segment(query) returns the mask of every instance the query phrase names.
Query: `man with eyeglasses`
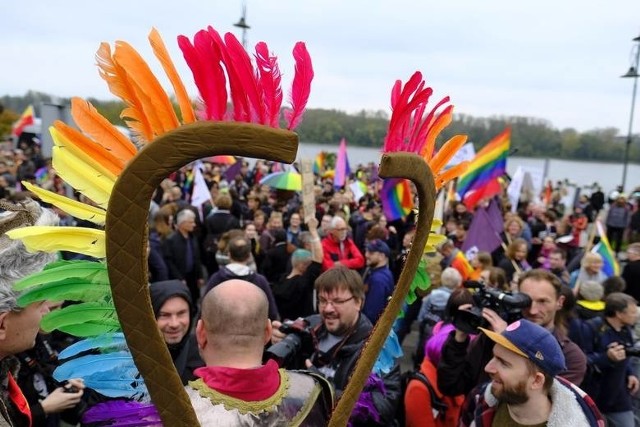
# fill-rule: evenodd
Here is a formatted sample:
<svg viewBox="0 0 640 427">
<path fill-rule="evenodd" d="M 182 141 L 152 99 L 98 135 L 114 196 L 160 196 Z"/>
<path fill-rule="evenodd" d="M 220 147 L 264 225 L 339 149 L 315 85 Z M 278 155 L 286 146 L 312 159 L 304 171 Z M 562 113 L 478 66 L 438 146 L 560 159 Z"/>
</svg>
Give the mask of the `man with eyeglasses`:
<svg viewBox="0 0 640 427">
<path fill-rule="evenodd" d="M 361 313 L 365 294 L 362 278 L 357 272 L 341 266 L 330 269 L 319 276 L 315 283 L 315 288 L 317 293 L 319 314 L 304 318 L 312 335 L 313 348 L 308 359 L 301 361 L 303 351 L 299 352 L 297 363 L 303 362 L 306 368 L 319 372 L 335 386 L 337 396 L 340 396 L 346 385 L 362 349 L 372 330 L 372 325 L 368 318 Z M 395 409 L 400 396 L 400 372 L 398 364 L 388 374 L 383 375 L 384 391 L 378 389 L 370 390 L 375 408 L 379 413 L 380 421 L 368 420 L 366 425 L 393 425 Z M 286 337 L 279 329 L 282 324 L 277 321 L 273 321 L 272 343 L 276 344 Z"/>
<path fill-rule="evenodd" d="M 348 230 L 347 225 L 344 219 L 338 216 L 334 216 L 331 221 L 328 235 L 322 239 L 322 244 L 324 256 L 323 259 L 323 271 L 339 265 L 356 270 L 363 268 L 365 264 L 365 259 L 355 243 L 348 235 Z"/>
</svg>

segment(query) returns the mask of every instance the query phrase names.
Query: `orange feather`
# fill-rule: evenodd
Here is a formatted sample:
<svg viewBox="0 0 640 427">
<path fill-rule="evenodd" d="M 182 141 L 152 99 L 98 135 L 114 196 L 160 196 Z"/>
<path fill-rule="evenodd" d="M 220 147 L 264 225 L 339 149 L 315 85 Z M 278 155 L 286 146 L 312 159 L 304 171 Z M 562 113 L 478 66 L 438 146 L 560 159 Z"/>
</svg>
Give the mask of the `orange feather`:
<svg viewBox="0 0 640 427">
<path fill-rule="evenodd" d="M 136 92 L 139 97 L 143 111 L 148 118 L 151 125 L 154 137 L 165 133 L 178 127 L 179 123 L 175 112 L 168 96 L 147 64 L 137 51 L 130 45 L 123 41 L 117 41 L 113 57 L 114 61 L 125 69 L 132 82 Z"/>
<path fill-rule="evenodd" d="M 451 123 L 453 114 L 453 107 L 450 105 L 436 118 L 434 122 L 430 127 L 428 131 L 425 144 L 420 154 L 426 159 L 431 158 L 435 145 L 435 141 L 437 137 L 445 127 L 446 127 Z"/>
<path fill-rule="evenodd" d="M 470 162 L 466 160 L 448 169 L 442 173 L 436 176 L 435 179 L 436 189 L 440 189 L 445 184 L 449 181 L 458 177 L 466 171 Z"/>
<path fill-rule="evenodd" d="M 112 155 L 121 161 L 124 166 L 137 152 L 136 148 L 132 142 L 105 118 L 88 102 L 75 96 L 71 101 L 71 114 L 74 121 L 81 130 L 92 138 L 107 150 L 111 151 Z"/>
<path fill-rule="evenodd" d="M 51 132 L 56 146 L 60 146 L 65 148 L 87 164 L 92 165 L 95 169 L 111 179 L 115 181 L 122 171 L 124 167 L 124 163 L 118 159 L 103 147 L 78 131 L 67 125 L 63 122 L 57 120 L 53 123 L 55 131 Z"/>
<path fill-rule="evenodd" d="M 97 64 L 99 68 L 100 75 L 107 83 L 111 92 L 123 100 L 129 106 L 122 111 L 120 117 L 124 118 L 130 128 L 137 133 L 142 143 L 153 139 L 153 132 L 148 120 L 143 109 L 137 93 L 124 68 L 116 62 L 112 56 L 109 43 L 101 43 L 96 55 Z"/>
<path fill-rule="evenodd" d="M 153 49 L 155 55 L 160 62 L 173 87 L 180 107 L 182 118 L 184 124 L 196 122 L 194 110 L 184 85 L 172 61 L 164 43 L 157 29 L 152 28 L 148 38 Z"/>
<path fill-rule="evenodd" d="M 440 149 L 432 159 L 427 162 L 434 173 L 438 173 L 450 160 L 462 146 L 466 143 L 467 137 L 466 135 L 456 135 L 447 141 Z"/>
</svg>

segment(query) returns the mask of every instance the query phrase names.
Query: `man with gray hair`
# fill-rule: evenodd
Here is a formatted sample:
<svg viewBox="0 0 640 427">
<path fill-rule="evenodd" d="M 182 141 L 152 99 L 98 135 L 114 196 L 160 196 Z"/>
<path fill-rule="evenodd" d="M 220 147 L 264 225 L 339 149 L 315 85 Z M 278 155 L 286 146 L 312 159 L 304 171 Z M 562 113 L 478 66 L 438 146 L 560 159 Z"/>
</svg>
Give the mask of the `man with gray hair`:
<svg viewBox="0 0 640 427">
<path fill-rule="evenodd" d="M 0 200 L 0 208 L 4 210 L 0 215 L 0 422 L 0 426 L 12 426 L 31 425 L 32 419 L 30 407 L 15 380 L 20 364 L 14 355 L 34 347 L 42 317 L 49 312 L 49 302 L 45 301 L 32 303 L 25 307 L 19 307 L 17 303 L 17 295 L 12 287 L 15 282 L 31 274 L 41 271 L 45 265 L 55 260 L 57 255 L 43 252 L 29 253 L 20 240 L 11 240 L 5 233 L 10 230 L 32 225 L 57 225 L 58 217 L 50 210 L 41 208 L 37 202 L 29 200 L 15 205 Z M 73 384 L 80 390 L 64 396 L 66 402 L 70 402 L 72 406 L 78 403 L 82 395 L 84 385 L 75 379 Z M 57 392 L 57 396 L 66 394 Z M 46 406 L 43 400 L 42 407 Z"/>
<path fill-rule="evenodd" d="M 348 229 L 345 220 L 339 216 L 335 216 L 331 219 L 329 234 L 322 239 L 322 245 L 324 254 L 323 261 L 323 272 L 337 265 L 342 265 L 350 269 L 358 270 L 364 267 L 365 263 L 364 257 L 352 239 L 348 235 Z"/>
<path fill-rule="evenodd" d="M 170 279 L 176 279 L 181 281 L 188 286 L 193 301 L 199 300 L 200 296 L 200 289 L 204 283 L 202 272 L 201 258 L 199 246 L 197 239 L 193 234 L 196 224 L 196 216 L 194 212 L 188 209 L 183 209 L 176 214 L 176 224 L 177 228 L 163 243 L 163 255 L 169 271 Z"/>
<path fill-rule="evenodd" d="M 263 348 L 271 339 L 272 325 L 268 317 L 269 303 L 265 294 L 253 284 L 243 280 L 234 279 L 219 284 L 206 294 L 202 303 L 202 315 L 196 326 L 196 336 L 200 352 L 207 366 L 194 370 L 198 380 L 189 383 L 186 389 L 199 421 L 202 426 L 222 425 L 269 426 L 285 425 L 326 426 L 333 404 L 333 395 L 330 384 L 320 376 L 309 373 L 287 371 L 279 368 L 273 359 L 262 365 Z"/>
</svg>

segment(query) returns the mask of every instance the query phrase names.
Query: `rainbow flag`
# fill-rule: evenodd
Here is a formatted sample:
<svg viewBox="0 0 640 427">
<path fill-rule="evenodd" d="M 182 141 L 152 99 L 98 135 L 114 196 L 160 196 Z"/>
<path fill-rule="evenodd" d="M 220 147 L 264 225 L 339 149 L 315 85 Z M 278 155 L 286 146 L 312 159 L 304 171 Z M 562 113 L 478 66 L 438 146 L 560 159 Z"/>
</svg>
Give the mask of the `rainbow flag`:
<svg viewBox="0 0 640 427">
<path fill-rule="evenodd" d="M 479 191 L 506 173 L 506 162 L 510 145 L 510 140 L 511 132 L 510 128 L 506 128 L 502 133 L 497 136 L 478 152 L 474 158 L 470 163 L 466 172 L 459 177 L 457 184 L 457 191 L 462 199 L 471 191 Z"/>
<path fill-rule="evenodd" d="M 344 186 L 347 178 L 351 172 L 347 155 L 346 140 L 345 138 L 342 138 L 338 151 L 335 166 L 334 187 L 339 188 Z"/>
<path fill-rule="evenodd" d="M 325 157 L 325 152 L 321 151 L 323 152 L 318 153 L 313 164 L 313 173 L 319 176 L 324 169 Z"/>
<path fill-rule="evenodd" d="M 469 262 L 466 257 L 464 253 L 459 249 L 454 256 L 451 263 L 451 267 L 452 267 L 459 271 L 463 279 L 463 280 L 467 280 L 474 271 L 474 269 Z"/>
<path fill-rule="evenodd" d="M 616 259 L 615 253 L 612 249 L 604 231 L 604 228 L 598 219 L 596 223 L 597 230 L 600 237 L 600 241 L 592 250 L 592 252 L 600 254 L 603 260 L 602 272 L 608 277 L 620 275 L 620 267 Z"/>
<path fill-rule="evenodd" d="M 35 118 L 33 106 L 29 105 L 18 120 L 12 127 L 12 135 L 19 137 L 22 133 L 25 127 L 34 123 L 34 118 Z"/>
<path fill-rule="evenodd" d="M 393 179 L 385 179 L 380 194 L 383 211 L 389 221 L 393 221 L 405 217 L 410 213 L 414 206 L 408 181 L 403 179 L 391 178 Z"/>
</svg>

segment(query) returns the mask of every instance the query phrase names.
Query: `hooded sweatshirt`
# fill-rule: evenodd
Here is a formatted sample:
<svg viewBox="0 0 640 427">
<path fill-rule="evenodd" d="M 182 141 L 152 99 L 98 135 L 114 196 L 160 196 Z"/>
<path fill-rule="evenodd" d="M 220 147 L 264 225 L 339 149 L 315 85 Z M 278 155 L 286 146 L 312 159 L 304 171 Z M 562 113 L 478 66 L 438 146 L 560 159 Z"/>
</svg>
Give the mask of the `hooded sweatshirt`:
<svg viewBox="0 0 640 427">
<path fill-rule="evenodd" d="M 195 337 L 192 333 L 188 332 L 179 343 L 167 345 L 173 361 L 184 385 L 197 378 L 192 372 L 196 369 L 205 365 L 199 354 Z M 173 297 L 179 297 L 184 299 L 187 303 L 189 307 L 189 314 L 190 318 L 189 331 L 191 331 L 192 319 L 194 318 L 195 308 L 192 302 L 189 289 L 179 280 L 170 280 L 152 283 L 150 286 L 150 296 L 154 313 L 157 319 L 160 310 L 167 300 Z"/>
<path fill-rule="evenodd" d="M 253 271 L 247 265 L 239 263 L 232 262 L 219 270 L 210 277 L 206 285 L 204 296 L 214 287 L 223 282 L 234 279 L 243 280 L 252 283 L 264 291 L 267 297 L 269 304 L 269 319 L 274 320 L 279 320 L 279 315 L 275 300 L 268 282 L 264 276 Z"/>
</svg>

